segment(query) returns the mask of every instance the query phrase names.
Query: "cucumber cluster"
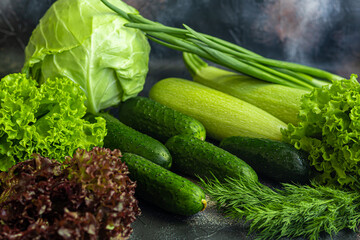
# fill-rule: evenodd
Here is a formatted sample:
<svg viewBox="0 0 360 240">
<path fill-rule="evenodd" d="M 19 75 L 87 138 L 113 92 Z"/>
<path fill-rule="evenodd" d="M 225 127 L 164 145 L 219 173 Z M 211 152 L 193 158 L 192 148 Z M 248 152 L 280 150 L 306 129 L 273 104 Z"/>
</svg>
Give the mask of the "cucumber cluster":
<svg viewBox="0 0 360 240">
<path fill-rule="evenodd" d="M 126 101 L 119 106 L 118 117 L 113 116 L 108 113 L 102 113 L 86 116 L 90 120 L 95 121 L 96 117 L 102 117 L 106 120 L 107 134 L 104 140 L 104 147 L 112 149 L 120 149 L 122 153 L 122 159 L 128 166 L 131 178 L 137 182 L 137 194 L 142 198 L 169 212 L 182 215 L 191 215 L 206 209 L 206 197 L 203 189 L 194 181 L 190 181 L 188 177 L 208 180 L 215 177 L 221 182 L 227 178 L 244 178 L 258 181 L 258 173 L 264 174 L 277 181 L 283 182 L 300 181 L 309 179 L 310 168 L 306 164 L 306 157 L 290 145 L 274 140 L 236 136 L 223 139 L 218 145 L 209 141 L 205 141 L 206 131 L 201 122 L 189 116 L 155 101 L 149 98 L 137 96 Z"/>
</svg>

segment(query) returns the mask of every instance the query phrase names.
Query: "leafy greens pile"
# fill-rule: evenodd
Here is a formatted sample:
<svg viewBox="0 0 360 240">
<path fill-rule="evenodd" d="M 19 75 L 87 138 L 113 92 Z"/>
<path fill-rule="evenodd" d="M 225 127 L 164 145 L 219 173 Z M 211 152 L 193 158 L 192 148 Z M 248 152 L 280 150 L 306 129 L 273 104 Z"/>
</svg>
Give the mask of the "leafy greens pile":
<svg viewBox="0 0 360 240">
<path fill-rule="evenodd" d="M 88 150 L 95 146 L 102 146 L 104 137 L 106 133 L 106 124 L 104 119 L 98 118 L 95 123 L 90 123 L 82 118 L 86 113 L 86 108 L 84 104 L 85 99 L 85 95 L 77 84 L 66 78 L 57 78 L 49 79 L 39 87 L 37 82 L 31 78 L 27 78 L 24 74 L 16 73 L 4 77 L 0 82 L 0 170 L 5 171 L 19 161 L 24 161 L 32 157 L 32 153 L 37 153 L 47 157 L 56 159 L 60 161 L 66 156 L 70 156 L 79 148 Z"/>
<path fill-rule="evenodd" d="M 303 96 L 301 108 L 299 115 L 300 122 L 296 126 L 289 124 L 288 128 L 283 131 L 284 141 L 289 142 L 297 148 L 302 149 L 310 153 L 309 158 L 311 164 L 322 174 L 317 178 L 321 183 L 347 185 L 353 185 L 358 182 L 360 174 L 360 165 L 359 167 L 360 156 L 360 85 L 357 80 L 357 76 L 353 74 L 350 79 L 335 81 L 330 85 L 315 89 L 310 93 Z"/>
<path fill-rule="evenodd" d="M 125 18 L 120 17 L 98 0 L 58 0 L 49 8 L 32 34 L 25 50 L 26 57 L 23 72 L 37 80 L 42 85 L 48 78 L 61 77 L 66 77 L 79 84 L 87 97 L 86 104 L 88 112 L 96 113 L 100 110 L 114 105 L 138 94 L 143 88 L 148 68 L 150 46 L 143 32 L 135 29 L 124 27 L 124 24 L 128 22 Z M 113 0 L 114 5 L 126 12 L 137 13 L 135 9 L 121 1 Z"/>
<path fill-rule="evenodd" d="M 67 240 L 82 239 L 94 240 L 99 239 L 112 239 L 117 236 L 124 240 L 133 232 L 130 225 L 141 212 L 138 207 L 138 203 L 134 196 L 136 184 L 128 178 L 128 167 L 120 160 L 121 154 L 119 150 L 110 151 L 109 149 L 95 147 L 91 151 L 77 150 L 73 157 L 67 157 L 62 165 L 57 161 L 37 155 L 32 159 L 19 163 L 11 168 L 8 173 L 4 172 L 0 173 L 0 239 L 26 240 L 39 239 L 63 239 Z"/>
</svg>

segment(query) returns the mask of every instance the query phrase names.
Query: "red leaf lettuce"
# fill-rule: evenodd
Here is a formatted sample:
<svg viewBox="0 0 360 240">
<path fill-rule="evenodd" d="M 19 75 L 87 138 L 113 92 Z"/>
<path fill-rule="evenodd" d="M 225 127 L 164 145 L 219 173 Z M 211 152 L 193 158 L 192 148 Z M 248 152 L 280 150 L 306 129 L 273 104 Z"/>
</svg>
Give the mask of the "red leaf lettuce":
<svg viewBox="0 0 360 240">
<path fill-rule="evenodd" d="M 120 160 L 121 154 L 119 150 L 110 151 L 109 149 L 95 147 L 92 151 L 77 150 L 72 159 L 68 157 L 61 165 L 58 161 L 36 155 L 35 158 L 16 164 L 7 172 L 0 173 L 0 239 L 26 240 L 43 239 L 67 239 L 71 240 L 82 239 L 91 240 L 100 239 L 105 240 L 115 237 L 128 238 L 132 231 L 131 224 L 140 213 L 137 201 L 134 196 L 136 184 L 129 179 L 127 165 Z"/>
</svg>

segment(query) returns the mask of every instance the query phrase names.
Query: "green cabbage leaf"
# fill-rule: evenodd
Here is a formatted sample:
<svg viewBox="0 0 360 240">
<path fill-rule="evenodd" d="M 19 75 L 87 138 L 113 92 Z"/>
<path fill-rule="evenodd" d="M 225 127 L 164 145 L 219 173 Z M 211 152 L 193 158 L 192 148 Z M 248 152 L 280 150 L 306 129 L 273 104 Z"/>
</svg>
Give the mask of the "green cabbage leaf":
<svg viewBox="0 0 360 240">
<path fill-rule="evenodd" d="M 322 184 L 330 184 L 354 186 L 360 179 L 360 85 L 357 80 L 357 75 L 353 74 L 350 79 L 346 79 L 335 81 L 330 85 L 315 89 L 310 93 L 303 96 L 301 108 L 299 115 L 300 123 L 296 126 L 289 124 L 287 129 L 282 130 L 284 141 L 291 143 L 297 148 L 309 152 L 309 159 L 311 163 L 320 174 L 317 178 Z"/>
<path fill-rule="evenodd" d="M 96 113 L 103 109 L 110 107 L 138 94 L 143 88 L 148 70 L 150 47 L 148 40 L 142 31 L 123 26 L 128 21 L 112 11 L 99 0 L 58 0 L 52 5 L 41 19 L 38 25 L 34 30 L 25 49 L 25 62 L 22 71 L 35 79 L 42 85 L 48 78 L 61 77 L 66 77 L 79 84 L 87 97 L 85 104 L 89 112 Z M 113 5 L 127 12 L 137 13 L 137 10 L 119 0 L 111 0 Z"/>
<path fill-rule="evenodd" d="M 66 78 L 59 78 L 49 79 L 39 87 L 37 81 L 30 78 L 27 78 L 25 74 L 15 73 L 4 77 L 0 82 L 0 171 L 6 171 L 18 162 L 24 161 L 32 157 L 33 153 L 40 154 L 61 161 L 66 156 L 71 156 L 78 148 L 90 150 L 94 147 L 103 145 L 103 139 L 106 134 L 106 121 L 102 118 L 97 118 L 95 123 L 90 123 L 82 118 L 86 113 L 86 108 L 84 102 L 86 98 L 84 92 L 80 89 L 79 85 Z"/>
</svg>

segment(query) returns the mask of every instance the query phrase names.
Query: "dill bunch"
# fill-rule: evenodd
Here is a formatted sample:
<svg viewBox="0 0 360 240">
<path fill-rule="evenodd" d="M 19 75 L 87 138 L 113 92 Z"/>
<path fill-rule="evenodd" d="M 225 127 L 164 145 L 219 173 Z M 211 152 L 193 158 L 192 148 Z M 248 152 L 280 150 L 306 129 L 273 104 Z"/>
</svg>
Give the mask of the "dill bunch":
<svg viewBox="0 0 360 240">
<path fill-rule="evenodd" d="M 228 178 L 221 182 L 215 178 L 207 181 L 201 179 L 201 183 L 210 198 L 216 202 L 218 207 L 223 210 L 225 215 L 230 218 L 250 222 L 250 229 L 249 233 L 256 232 L 259 239 L 279 239 L 283 237 L 305 237 L 311 240 L 319 239 L 320 232 L 326 232 L 331 236 L 344 229 L 349 229 L 356 231 L 360 221 L 360 194 L 354 190 L 349 190 L 339 189 L 329 186 L 323 186 L 313 182 L 309 185 L 282 184 L 282 189 L 273 189 L 253 180 L 241 178 L 240 179 Z"/>
</svg>

